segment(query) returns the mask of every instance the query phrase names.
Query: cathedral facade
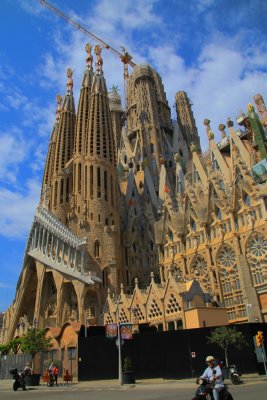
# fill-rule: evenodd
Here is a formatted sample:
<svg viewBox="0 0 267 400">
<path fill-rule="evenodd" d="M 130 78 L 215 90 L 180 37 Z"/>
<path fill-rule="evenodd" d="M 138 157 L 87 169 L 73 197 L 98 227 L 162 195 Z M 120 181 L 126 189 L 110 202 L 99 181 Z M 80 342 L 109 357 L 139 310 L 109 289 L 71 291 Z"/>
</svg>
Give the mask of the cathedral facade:
<svg viewBox="0 0 267 400">
<path fill-rule="evenodd" d="M 136 65 L 127 80 L 126 106 L 124 110 L 116 87 L 107 92 L 100 46 L 95 46 L 95 67 L 93 68 L 92 45 L 86 44 L 87 55 L 77 111 L 73 94 L 73 70 L 67 69 L 67 88 L 64 96 L 58 96 L 55 122 L 52 129 L 44 171 L 40 202 L 37 208 L 29 235 L 14 302 L 4 314 L 0 340 L 4 342 L 22 335 L 34 324 L 47 329 L 59 348 L 74 346 L 74 337 L 82 325 L 90 326 L 116 322 L 131 322 L 138 329 L 139 324 L 148 324 L 163 330 L 258 321 L 267 322 L 267 174 L 266 107 L 260 94 L 255 96 L 256 112 L 253 105 L 248 105 L 248 112 L 237 117 L 238 130 L 230 119 L 219 127 L 222 139 L 216 144 L 209 119 L 204 120 L 209 141 L 209 150 L 202 154 L 199 136 L 187 94 L 181 91 L 176 94 L 177 121 L 173 121 L 161 78 L 149 65 Z"/>
</svg>

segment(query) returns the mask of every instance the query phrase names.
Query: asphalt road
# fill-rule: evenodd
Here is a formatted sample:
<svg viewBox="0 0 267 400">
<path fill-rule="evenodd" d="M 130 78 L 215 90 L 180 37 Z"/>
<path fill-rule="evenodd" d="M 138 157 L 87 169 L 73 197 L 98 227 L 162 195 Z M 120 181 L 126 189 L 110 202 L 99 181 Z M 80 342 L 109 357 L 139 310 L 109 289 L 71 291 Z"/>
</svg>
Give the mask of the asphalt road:
<svg viewBox="0 0 267 400">
<path fill-rule="evenodd" d="M 126 386 L 121 387 L 107 386 L 102 388 L 100 384 L 98 387 L 87 387 L 81 388 L 78 386 L 51 388 L 48 390 L 44 388 L 30 389 L 25 392 L 19 390 L 14 393 L 10 387 L 10 390 L 1 390 L 1 383 L 0 386 L 0 400 L 18 399 L 25 400 L 73 400 L 77 399 L 82 400 L 191 400 L 197 387 L 193 385 L 185 385 L 162 383 L 164 384 L 154 384 L 130 387 Z M 237 386 L 229 386 L 229 390 L 232 394 L 235 400 L 259 400 L 267 398 L 267 380 L 264 382 L 253 382 Z"/>
</svg>

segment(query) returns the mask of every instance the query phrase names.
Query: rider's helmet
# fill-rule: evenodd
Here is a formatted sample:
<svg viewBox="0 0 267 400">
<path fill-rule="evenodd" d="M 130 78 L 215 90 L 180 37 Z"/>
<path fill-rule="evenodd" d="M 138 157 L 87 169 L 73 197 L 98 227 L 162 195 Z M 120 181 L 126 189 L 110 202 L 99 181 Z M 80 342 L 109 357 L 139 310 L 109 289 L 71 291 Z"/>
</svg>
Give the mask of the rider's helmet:
<svg viewBox="0 0 267 400">
<path fill-rule="evenodd" d="M 215 358 L 212 356 L 207 356 L 206 359 L 206 363 L 214 363 L 215 362 Z"/>
</svg>

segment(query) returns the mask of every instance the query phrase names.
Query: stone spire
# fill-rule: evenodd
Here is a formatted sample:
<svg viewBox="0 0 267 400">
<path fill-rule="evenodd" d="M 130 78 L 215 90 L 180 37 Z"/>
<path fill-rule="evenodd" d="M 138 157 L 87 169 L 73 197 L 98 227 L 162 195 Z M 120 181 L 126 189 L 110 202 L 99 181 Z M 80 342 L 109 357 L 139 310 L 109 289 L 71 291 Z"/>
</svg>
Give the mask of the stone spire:
<svg viewBox="0 0 267 400">
<path fill-rule="evenodd" d="M 108 95 L 105 81 L 102 69 L 103 63 L 101 56 L 101 48 L 95 45 L 95 54 L 97 55 L 96 68 L 93 79 L 91 93 L 89 108 L 88 125 L 88 139 L 86 144 L 84 164 L 85 178 L 85 186 L 84 197 L 87 204 L 90 228 L 89 233 L 89 252 L 94 256 L 101 259 L 101 263 L 102 267 L 110 265 L 110 269 L 117 271 L 120 267 L 119 230 L 118 197 L 118 187 L 114 138 Z M 117 274 L 114 274 L 114 279 L 110 277 L 111 287 L 114 290 L 119 282 Z"/>
<path fill-rule="evenodd" d="M 196 147 L 192 147 L 198 152 L 201 152 L 200 140 L 194 117 L 193 112 L 191 108 L 192 104 L 189 99 L 186 92 L 180 91 L 176 93 L 175 101 L 177 117 L 178 122 L 182 132 L 182 134 L 187 144 L 188 149 L 190 152 L 192 142 Z"/>
<path fill-rule="evenodd" d="M 69 211 L 74 218 L 75 210 L 81 212 L 77 212 L 79 223 L 83 225 L 87 222 L 87 215 L 88 207 L 85 198 L 86 194 L 85 193 L 87 186 L 87 171 L 84 167 L 84 157 L 86 145 L 88 138 L 88 121 L 90 97 L 93 78 L 93 73 L 92 64 L 93 58 L 91 54 L 92 48 L 92 44 L 86 43 L 85 49 L 87 53 L 86 62 L 86 66 L 83 77 L 78 106 L 75 137 L 74 147 L 73 168 L 73 192 L 71 196 L 72 209 Z M 77 234 L 77 219 L 73 218 L 69 221 L 69 225 Z"/>
<path fill-rule="evenodd" d="M 108 96 L 105 79 L 104 78 L 102 69 L 103 61 L 101 57 L 101 50 L 100 46 L 95 46 L 95 54 L 97 55 L 96 66 L 96 71 L 94 75 L 92 86 L 90 103 L 88 125 L 88 138 L 86 152 L 87 157 L 95 157 L 106 162 L 111 163 L 114 168 L 116 160 L 115 153 L 114 139 Z"/>
<path fill-rule="evenodd" d="M 62 222 L 66 223 L 66 204 L 69 200 L 69 195 L 71 191 L 71 179 L 66 173 L 65 169 L 73 154 L 73 149 L 75 129 L 75 120 L 76 120 L 74 99 L 73 94 L 73 78 L 72 80 L 73 73 L 72 69 L 68 68 L 67 73 L 67 91 L 61 102 L 61 111 L 56 139 L 52 184 L 52 211 Z"/>
<path fill-rule="evenodd" d="M 87 127 L 89 107 L 89 102 L 92 83 L 93 77 L 93 73 L 92 64 L 93 58 L 91 54 L 92 46 L 88 42 L 85 47 L 87 54 L 86 62 L 86 66 L 83 77 L 78 106 L 77 117 L 76 133 L 75 138 L 74 151 L 75 155 L 80 155 L 84 154 L 84 142 L 87 136 Z"/>
<path fill-rule="evenodd" d="M 53 172 L 53 168 L 55 155 L 55 151 L 56 139 L 58 128 L 61 110 L 61 105 L 62 97 L 58 94 L 56 98 L 57 102 L 56 118 L 52 129 L 46 160 L 43 177 L 42 185 L 42 189 L 40 203 L 41 206 L 50 208 L 51 204 L 50 205 L 51 197 L 51 184 Z"/>
</svg>

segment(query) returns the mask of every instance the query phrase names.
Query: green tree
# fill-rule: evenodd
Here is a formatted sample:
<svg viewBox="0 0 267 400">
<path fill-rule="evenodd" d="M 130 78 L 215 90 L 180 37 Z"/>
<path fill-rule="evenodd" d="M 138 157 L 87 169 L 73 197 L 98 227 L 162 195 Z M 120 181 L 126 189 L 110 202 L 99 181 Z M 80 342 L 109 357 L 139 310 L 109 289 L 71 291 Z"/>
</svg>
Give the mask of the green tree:
<svg viewBox="0 0 267 400">
<path fill-rule="evenodd" d="M 9 353 L 10 349 L 10 344 L 8 343 L 6 344 L 0 344 L 0 349 L 1 357 L 7 355 Z"/>
<path fill-rule="evenodd" d="M 30 354 L 31 356 L 32 369 L 34 369 L 34 365 L 33 364 L 35 355 L 39 352 L 45 352 L 49 350 L 53 345 L 51 343 L 51 338 L 47 338 L 45 329 L 39 329 L 35 327 L 30 327 L 25 337 L 22 338 L 21 343 L 21 350 L 26 353 Z"/>
<path fill-rule="evenodd" d="M 9 342 L 10 348 L 13 352 L 16 355 L 20 349 L 21 348 L 21 344 L 22 340 L 21 338 L 16 338 L 14 339 L 13 339 Z"/>
<path fill-rule="evenodd" d="M 226 366 L 228 367 L 228 351 L 230 346 L 238 348 L 240 348 L 246 345 L 247 345 L 244 335 L 240 332 L 237 331 L 236 328 L 230 328 L 223 326 L 222 327 L 218 327 L 214 329 L 209 337 L 207 337 L 208 341 L 208 343 L 217 345 L 224 350 Z"/>
</svg>

